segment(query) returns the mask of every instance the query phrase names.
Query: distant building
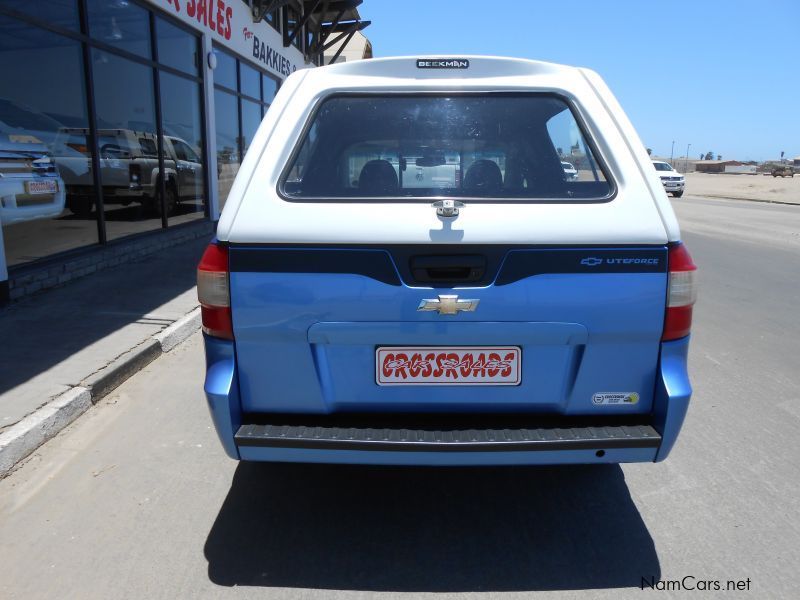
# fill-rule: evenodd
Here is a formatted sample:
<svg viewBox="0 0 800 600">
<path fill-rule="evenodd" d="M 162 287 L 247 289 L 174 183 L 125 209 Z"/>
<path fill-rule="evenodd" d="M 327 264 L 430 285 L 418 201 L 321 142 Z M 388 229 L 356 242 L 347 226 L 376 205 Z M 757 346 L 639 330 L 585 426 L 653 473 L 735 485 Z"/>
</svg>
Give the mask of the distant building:
<svg viewBox="0 0 800 600">
<path fill-rule="evenodd" d="M 369 40 L 358 30 L 351 38 L 346 37 L 330 47 L 325 56 L 326 65 L 332 62 L 349 62 L 355 60 L 368 59 L 373 57 L 372 46 Z M 340 47 L 346 43 L 344 50 L 340 52 Z M 331 60 L 335 57 L 335 61 Z"/>
<path fill-rule="evenodd" d="M 800 167 L 800 156 L 798 156 L 793 159 L 793 165 L 796 167 Z"/>
<path fill-rule="evenodd" d="M 696 170 L 699 172 L 710 173 L 740 173 L 755 172 L 755 166 L 749 165 L 739 161 L 727 160 L 702 160 L 695 163 Z"/>
</svg>

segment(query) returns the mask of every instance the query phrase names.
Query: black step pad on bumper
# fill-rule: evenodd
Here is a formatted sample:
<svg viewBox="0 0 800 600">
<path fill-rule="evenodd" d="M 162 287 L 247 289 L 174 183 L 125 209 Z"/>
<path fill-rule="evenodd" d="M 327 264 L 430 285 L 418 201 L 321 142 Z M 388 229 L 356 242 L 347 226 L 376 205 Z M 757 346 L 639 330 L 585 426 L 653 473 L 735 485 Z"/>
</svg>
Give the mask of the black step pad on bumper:
<svg viewBox="0 0 800 600">
<path fill-rule="evenodd" d="M 241 426 L 235 437 L 237 445 L 242 446 L 342 450 L 389 451 L 432 451 L 455 452 L 581 450 L 593 450 L 623 448 L 657 448 L 661 442 L 661 435 L 650 425 L 613 425 L 574 427 L 550 427 L 486 429 L 461 429 L 455 428 L 439 429 L 381 428 L 311 425 L 246 424 Z"/>
</svg>

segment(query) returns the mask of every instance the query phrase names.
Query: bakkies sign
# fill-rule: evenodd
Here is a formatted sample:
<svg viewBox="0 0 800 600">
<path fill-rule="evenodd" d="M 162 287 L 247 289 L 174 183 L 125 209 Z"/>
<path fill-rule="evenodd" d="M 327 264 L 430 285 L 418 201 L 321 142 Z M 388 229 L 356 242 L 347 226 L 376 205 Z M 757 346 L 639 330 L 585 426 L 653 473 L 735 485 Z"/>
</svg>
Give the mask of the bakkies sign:
<svg viewBox="0 0 800 600">
<path fill-rule="evenodd" d="M 160 7 L 190 26 L 211 36 L 215 43 L 253 61 L 282 78 L 305 66 L 302 53 L 293 46 L 283 48 L 281 34 L 264 21 L 254 24 L 247 3 L 237 0 L 148 0 L 149 3 Z"/>
<path fill-rule="evenodd" d="M 245 27 L 243 33 L 246 40 L 252 40 L 252 57 L 259 62 L 285 76 L 289 75 L 298 68 L 288 59 L 262 40 L 253 32 L 249 30 Z"/>
</svg>

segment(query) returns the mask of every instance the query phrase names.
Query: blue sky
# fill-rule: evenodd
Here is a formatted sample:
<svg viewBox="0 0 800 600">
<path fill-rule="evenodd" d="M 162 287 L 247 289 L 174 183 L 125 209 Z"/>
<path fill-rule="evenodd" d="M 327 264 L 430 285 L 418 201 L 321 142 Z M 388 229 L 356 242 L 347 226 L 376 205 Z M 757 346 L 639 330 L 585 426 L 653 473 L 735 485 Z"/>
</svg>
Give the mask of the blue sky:
<svg viewBox="0 0 800 600">
<path fill-rule="evenodd" d="M 687 144 L 691 144 L 690 157 L 710 151 L 730 159 L 763 160 L 778 157 L 782 149 L 788 158 L 800 155 L 800 0 L 728 1 L 570 0 L 565 2 L 530 0 L 365 0 L 359 10 L 363 18 L 373 22 L 364 32 L 372 42 L 375 56 L 434 54 L 487 54 L 529 58 L 593 68 L 604 78 L 621 103 L 645 143 L 657 155 L 669 157 L 673 139 L 676 157 L 686 155 Z"/>
</svg>

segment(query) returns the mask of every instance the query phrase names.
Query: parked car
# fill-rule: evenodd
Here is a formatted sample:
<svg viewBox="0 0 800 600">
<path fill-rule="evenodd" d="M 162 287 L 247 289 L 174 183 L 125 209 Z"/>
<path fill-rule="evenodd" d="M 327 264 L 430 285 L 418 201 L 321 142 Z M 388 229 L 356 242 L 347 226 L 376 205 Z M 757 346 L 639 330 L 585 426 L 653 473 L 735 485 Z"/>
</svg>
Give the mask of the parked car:
<svg viewBox="0 0 800 600">
<path fill-rule="evenodd" d="M 532 61 L 486 57 L 359 60 L 296 72 L 286 80 L 258 130 L 234 182 L 213 239 L 198 265 L 198 282 L 206 355 L 205 393 L 216 430 L 227 455 L 240 460 L 340 463 L 463 465 L 648 462 L 666 459 L 678 436 L 692 394 L 686 367 L 695 290 L 695 266 L 681 238 L 676 217 L 636 132 L 602 79 L 590 70 Z M 587 170 L 580 181 L 566 180 L 557 148 L 575 148 Z"/>
<path fill-rule="evenodd" d="M 57 168 L 45 146 L 33 138 L 0 132 L 0 224 L 5 225 L 26 221 L 56 217 L 63 212 L 65 203 L 65 187 Z"/>
<path fill-rule="evenodd" d="M 787 165 L 775 166 L 777 167 L 772 168 L 771 173 L 772 177 L 784 177 L 788 176 L 793 178 L 794 174 L 794 170 L 792 166 Z"/>
<path fill-rule="evenodd" d="M 666 192 L 670 193 L 675 197 L 682 197 L 685 187 L 685 177 L 671 166 L 669 163 L 661 161 L 651 161 L 657 172 L 659 172 L 659 176 Z"/>
<path fill-rule="evenodd" d="M 577 169 L 570 163 L 562 160 L 561 164 L 563 168 L 566 178 L 570 181 L 574 181 L 578 180 L 579 175 Z"/>
<path fill-rule="evenodd" d="M 104 205 L 117 204 L 127 205 L 137 202 L 160 215 L 161 211 L 157 134 L 125 129 L 100 129 L 98 133 L 98 144 Z M 94 187 L 90 169 L 86 168 L 91 156 L 87 128 L 62 128 L 56 140 L 58 146 L 72 151 L 72 157 L 65 155 L 57 157 L 62 169 L 67 187 L 67 206 L 73 213 L 84 216 L 90 214 L 94 206 Z M 186 141 L 176 137 L 164 135 L 163 139 L 167 214 L 172 214 L 180 201 L 196 198 L 203 193 L 203 171 L 202 162 L 196 150 Z M 76 162 L 81 163 L 84 168 L 74 169 Z"/>
</svg>

